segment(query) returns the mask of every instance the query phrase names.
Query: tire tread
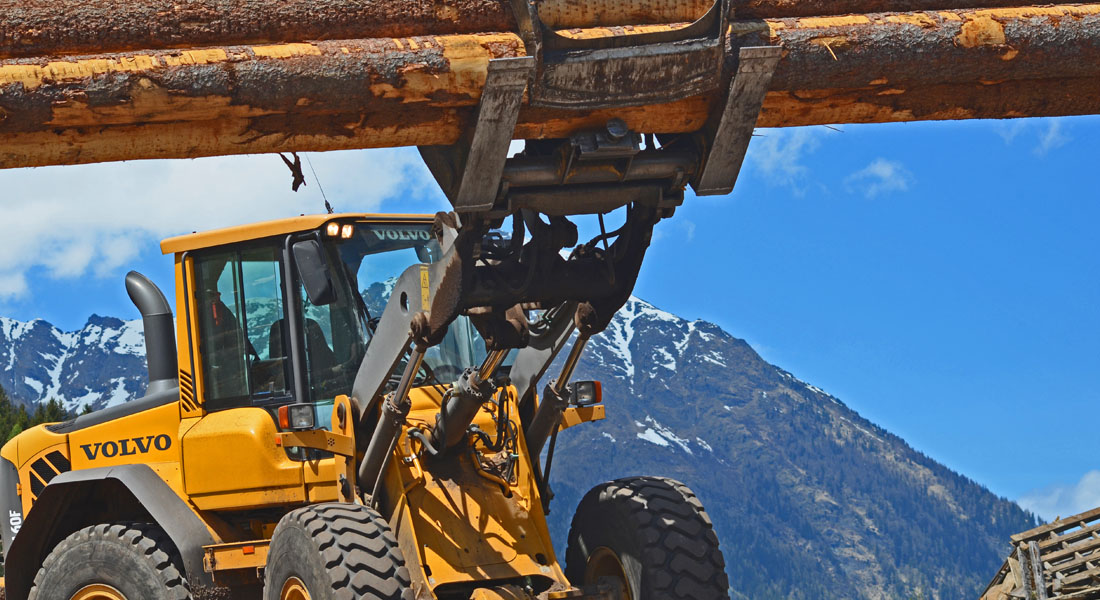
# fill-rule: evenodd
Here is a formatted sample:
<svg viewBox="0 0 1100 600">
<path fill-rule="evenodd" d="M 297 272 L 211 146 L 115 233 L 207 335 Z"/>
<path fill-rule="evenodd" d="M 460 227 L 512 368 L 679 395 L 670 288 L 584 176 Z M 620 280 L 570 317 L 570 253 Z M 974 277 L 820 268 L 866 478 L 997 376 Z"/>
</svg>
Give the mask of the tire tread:
<svg viewBox="0 0 1100 600">
<path fill-rule="evenodd" d="M 667 478 L 640 476 L 620 479 L 596 486 L 586 494 L 579 504 L 570 529 L 566 557 L 567 573 L 574 583 L 580 583 L 588 562 L 583 540 L 585 524 L 606 522 L 605 514 L 616 514 L 632 527 L 641 548 L 640 556 L 642 575 L 643 598 L 659 598 L 673 600 L 714 600 L 728 598 L 729 586 L 724 561 L 712 523 L 702 504 L 691 490 L 681 482 Z"/>
<path fill-rule="evenodd" d="M 71 549 L 85 543 L 100 540 L 116 541 L 138 550 L 144 560 L 154 569 L 164 586 L 166 600 L 188 600 L 192 598 L 188 583 L 178 564 L 178 554 L 173 544 L 160 527 L 150 523 L 121 522 L 92 525 L 77 531 L 60 542 L 49 554 L 36 574 L 28 600 L 37 600 L 40 585 L 50 569 L 54 569 L 61 557 Z"/>
<path fill-rule="evenodd" d="M 364 598 L 382 600 L 411 600 L 411 581 L 397 542 L 385 520 L 375 511 L 365 506 L 342 503 L 322 503 L 297 509 L 284 516 L 272 537 L 273 541 L 278 537 L 280 528 L 297 526 L 309 534 L 318 551 L 331 585 L 332 597 L 341 600 Z M 268 579 L 265 583 L 265 598 L 276 597 L 279 591 L 270 586 L 280 585 Z M 272 572 L 268 568 L 266 578 Z"/>
</svg>

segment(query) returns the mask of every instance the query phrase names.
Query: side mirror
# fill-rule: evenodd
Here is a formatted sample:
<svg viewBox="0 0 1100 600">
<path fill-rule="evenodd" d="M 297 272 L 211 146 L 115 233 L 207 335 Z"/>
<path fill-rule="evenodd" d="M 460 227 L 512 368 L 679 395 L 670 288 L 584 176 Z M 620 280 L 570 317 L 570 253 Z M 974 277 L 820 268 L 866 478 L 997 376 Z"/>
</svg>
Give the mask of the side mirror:
<svg viewBox="0 0 1100 600">
<path fill-rule="evenodd" d="M 415 247 L 415 252 L 418 259 L 421 263 L 429 264 L 434 262 L 432 249 L 425 245 Z"/>
<path fill-rule="evenodd" d="M 578 381 L 567 386 L 569 405 L 582 407 L 595 405 L 602 403 L 602 387 L 600 381 Z"/>
<path fill-rule="evenodd" d="M 322 306 L 330 304 L 335 301 L 335 292 L 328 264 L 321 244 L 315 240 L 304 240 L 293 244 L 292 251 L 297 271 L 311 303 L 315 306 Z"/>
</svg>

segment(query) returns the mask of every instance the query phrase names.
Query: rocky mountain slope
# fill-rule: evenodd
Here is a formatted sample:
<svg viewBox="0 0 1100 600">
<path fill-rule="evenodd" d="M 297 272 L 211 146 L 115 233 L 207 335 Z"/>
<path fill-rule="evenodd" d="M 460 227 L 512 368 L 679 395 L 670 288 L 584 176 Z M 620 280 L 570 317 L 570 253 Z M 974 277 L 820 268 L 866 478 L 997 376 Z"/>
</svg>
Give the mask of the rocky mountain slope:
<svg viewBox="0 0 1100 600">
<path fill-rule="evenodd" d="M 602 380 L 608 419 L 567 430 L 559 438 L 551 481 L 555 493 L 549 524 L 559 545 L 563 546 L 572 512 L 583 493 L 600 482 L 629 475 L 649 474 L 675 477 L 693 488 L 711 513 L 725 556 L 734 598 L 947 598 L 974 598 L 1003 559 L 1009 534 L 1031 527 L 1035 517 L 909 447 L 904 441 L 872 424 L 827 393 L 762 360 L 745 342 L 704 321 L 688 321 L 632 298 L 605 333 L 591 342 L 575 378 Z M 98 408 L 138 394 L 144 387 L 140 322 L 94 317 L 80 331 L 64 333 L 41 321 L 22 323 L 0 318 L 0 383 L 15 400 L 33 404 L 54 396 L 73 410 L 89 403 Z"/>
<path fill-rule="evenodd" d="M 1002 560 L 1009 535 L 1033 525 L 1035 516 L 909 447 L 903 440 L 874 425 L 827 393 L 762 360 L 749 345 L 708 322 L 685 320 L 633 298 L 603 335 L 593 341 L 574 379 L 602 379 L 608 419 L 568 430 L 560 436 L 551 479 L 556 495 L 550 519 L 555 539 L 564 539 L 573 509 L 585 491 L 601 481 L 630 475 L 649 474 L 676 477 L 694 489 L 712 516 L 725 555 L 734 598 L 975 598 Z"/>
<path fill-rule="evenodd" d="M 87 405 L 97 409 L 127 401 L 142 394 L 146 385 L 143 328 L 140 320 L 124 321 L 116 318 L 93 315 L 79 331 L 63 332 L 45 321 L 19 322 L 0 316 L 0 384 L 14 401 L 28 405 L 44 402 L 51 398 L 59 400 L 68 411 L 79 412 Z"/>
</svg>

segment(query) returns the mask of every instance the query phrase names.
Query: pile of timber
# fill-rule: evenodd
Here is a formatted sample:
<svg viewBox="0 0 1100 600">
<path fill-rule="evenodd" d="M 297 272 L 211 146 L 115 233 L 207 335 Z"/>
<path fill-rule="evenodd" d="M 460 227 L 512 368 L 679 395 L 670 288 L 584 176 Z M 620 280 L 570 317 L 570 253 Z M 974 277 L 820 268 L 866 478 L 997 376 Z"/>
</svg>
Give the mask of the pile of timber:
<svg viewBox="0 0 1100 600">
<path fill-rule="evenodd" d="M 511 0 L 115 0 L 0 0 L 0 168 L 151 158 L 181 158 L 242 153 L 452 144 L 473 118 L 491 59 L 525 56 L 530 49 L 518 33 Z M 1038 5 L 1026 0 L 730 0 L 725 74 L 733 72 L 741 46 L 780 46 L 783 50 L 757 125 L 775 127 L 821 124 L 1093 114 L 1100 112 L 1100 4 L 1058 3 Z M 545 25 L 574 37 L 624 36 L 677 29 L 703 14 L 714 0 L 539 0 L 538 9 Z M 668 135 L 701 129 L 725 86 L 712 93 L 665 103 L 615 109 L 569 110 L 523 105 L 515 131 L 517 138 L 561 138 L 620 117 L 634 130 Z"/>
<path fill-rule="evenodd" d="M 1074 600 L 1100 600 L 1100 507 L 1080 514 L 1057 520 L 1053 522 L 1012 536 L 1013 551 L 981 596 L 981 600 L 1040 600 L 1047 599 Z"/>
</svg>

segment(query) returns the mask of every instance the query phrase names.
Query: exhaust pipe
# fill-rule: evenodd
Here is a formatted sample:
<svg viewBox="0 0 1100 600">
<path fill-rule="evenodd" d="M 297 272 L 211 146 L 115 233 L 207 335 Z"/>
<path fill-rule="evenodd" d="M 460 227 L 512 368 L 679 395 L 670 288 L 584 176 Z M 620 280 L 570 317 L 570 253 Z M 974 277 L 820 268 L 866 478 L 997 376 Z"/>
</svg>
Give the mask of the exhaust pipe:
<svg viewBox="0 0 1100 600">
<path fill-rule="evenodd" d="M 135 271 L 130 271 L 125 279 L 127 293 L 142 315 L 144 330 L 149 383 L 145 396 L 179 387 L 175 335 L 171 307 L 160 289 L 150 279 Z"/>
</svg>

